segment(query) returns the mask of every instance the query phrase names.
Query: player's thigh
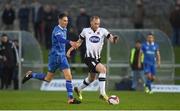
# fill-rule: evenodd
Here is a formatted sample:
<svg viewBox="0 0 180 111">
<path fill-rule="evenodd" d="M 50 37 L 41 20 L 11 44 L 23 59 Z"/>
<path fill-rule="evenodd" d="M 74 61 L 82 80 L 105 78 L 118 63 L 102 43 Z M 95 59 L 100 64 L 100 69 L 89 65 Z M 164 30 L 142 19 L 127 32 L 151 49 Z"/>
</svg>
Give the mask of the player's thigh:
<svg viewBox="0 0 180 111">
<path fill-rule="evenodd" d="M 151 75 L 152 75 L 151 79 L 154 80 L 155 80 L 156 72 L 156 67 L 157 66 L 153 65 L 151 67 Z"/>
<path fill-rule="evenodd" d="M 55 73 L 55 72 L 58 67 L 58 63 L 57 58 L 58 60 L 57 56 L 53 55 L 49 55 L 48 60 L 48 72 Z"/>
<path fill-rule="evenodd" d="M 156 66 L 155 65 L 151 65 L 151 71 L 152 75 L 155 75 L 156 73 Z"/>
<path fill-rule="evenodd" d="M 147 78 L 150 79 L 151 79 L 151 65 L 150 64 L 146 64 L 145 62 L 144 67 L 144 72 Z"/>
<path fill-rule="evenodd" d="M 90 73 L 98 73 L 96 70 L 96 66 L 99 62 L 100 64 L 100 61 L 93 58 L 87 57 L 89 58 L 85 58 L 85 63 L 88 67 Z"/>
<path fill-rule="evenodd" d="M 145 63 L 144 66 L 144 72 L 146 75 L 151 73 L 151 66 L 149 64 Z"/>
<path fill-rule="evenodd" d="M 100 73 L 106 73 L 106 68 L 103 64 L 99 63 L 96 65 L 96 71 Z"/>
<path fill-rule="evenodd" d="M 62 70 L 66 69 L 70 69 L 70 65 L 69 64 L 66 56 L 64 55 L 60 56 L 60 57 L 58 61 L 59 62 L 58 66 L 59 64 L 59 69 Z"/>
<path fill-rule="evenodd" d="M 64 76 L 66 80 L 71 80 L 72 78 L 71 71 L 70 70 L 70 66 L 67 59 L 65 55 L 62 56 L 61 55 L 59 61 L 58 59 L 59 63 L 59 69 L 63 71 Z"/>
</svg>

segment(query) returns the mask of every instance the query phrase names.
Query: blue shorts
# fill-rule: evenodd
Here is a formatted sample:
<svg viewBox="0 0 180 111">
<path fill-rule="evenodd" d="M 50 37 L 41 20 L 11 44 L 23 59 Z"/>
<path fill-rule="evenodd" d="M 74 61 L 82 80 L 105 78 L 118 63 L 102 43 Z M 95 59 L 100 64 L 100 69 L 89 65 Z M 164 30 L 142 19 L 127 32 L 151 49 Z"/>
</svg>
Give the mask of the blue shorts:
<svg viewBox="0 0 180 111">
<path fill-rule="evenodd" d="M 150 64 L 144 63 L 144 73 L 146 74 L 150 73 L 151 75 L 155 75 L 156 73 L 156 65 L 152 65 Z"/>
<path fill-rule="evenodd" d="M 48 71 L 54 73 L 55 73 L 55 72 L 58 67 L 61 71 L 62 70 L 70 68 L 67 58 L 65 55 L 56 55 L 50 54 L 48 58 L 49 63 L 48 64 Z"/>
</svg>

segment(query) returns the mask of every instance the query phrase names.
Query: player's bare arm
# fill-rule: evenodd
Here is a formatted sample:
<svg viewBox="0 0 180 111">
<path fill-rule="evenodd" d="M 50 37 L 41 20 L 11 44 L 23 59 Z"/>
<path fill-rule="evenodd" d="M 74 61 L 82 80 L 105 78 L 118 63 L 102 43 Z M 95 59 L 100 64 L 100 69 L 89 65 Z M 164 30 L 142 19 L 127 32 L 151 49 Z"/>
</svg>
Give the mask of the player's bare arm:
<svg viewBox="0 0 180 111">
<path fill-rule="evenodd" d="M 75 49 L 78 49 L 81 45 L 83 41 L 84 40 L 80 39 L 74 44 L 77 44 L 73 46 L 71 45 L 73 47 L 69 48 L 69 49 L 66 54 L 69 59 L 70 57 L 71 52 Z"/>
<path fill-rule="evenodd" d="M 71 41 L 68 43 L 74 48 L 76 48 L 78 46 L 77 42 Z"/>
<path fill-rule="evenodd" d="M 160 67 L 161 62 L 160 51 L 158 49 L 157 54 L 157 66 Z"/>
</svg>

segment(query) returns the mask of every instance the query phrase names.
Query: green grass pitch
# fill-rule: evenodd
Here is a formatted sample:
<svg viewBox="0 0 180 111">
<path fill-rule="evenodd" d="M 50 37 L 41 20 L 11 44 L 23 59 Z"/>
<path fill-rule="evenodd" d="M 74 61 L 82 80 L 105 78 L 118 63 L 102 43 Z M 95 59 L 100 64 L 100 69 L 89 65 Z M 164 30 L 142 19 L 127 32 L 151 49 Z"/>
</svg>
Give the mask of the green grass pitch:
<svg viewBox="0 0 180 111">
<path fill-rule="evenodd" d="M 5 110 L 3 109 L 10 110 L 16 110 L 20 109 L 27 110 L 34 110 L 32 109 L 41 110 L 51 110 L 51 109 L 55 110 L 59 109 L 60 110 L 121 110 L 119 109 L 129 110 L 133 109 L 137 110 L 141 109 L 160 110 L 168 109 L 175 110 L 180 110 L 180 94 L 178 93 L 162 93 L 146 94 L 143 92 L 139 92 L 119 91 L 115 91 L 107 92 L 111 95 L 115 95 L 119 96 L 120 100 L 120 104 L 118 105 L 110 105 L 103 101 L 98 99 L 99 95 L 98 92 L 83 92 L 83 99 L 82 104 L 76 105 L 71 105 L 67 104 L 66 97 L 66 92 L 59 91 L 53 92 L 33 91 L 0 91 L 0 110 Z"/>
</svg>

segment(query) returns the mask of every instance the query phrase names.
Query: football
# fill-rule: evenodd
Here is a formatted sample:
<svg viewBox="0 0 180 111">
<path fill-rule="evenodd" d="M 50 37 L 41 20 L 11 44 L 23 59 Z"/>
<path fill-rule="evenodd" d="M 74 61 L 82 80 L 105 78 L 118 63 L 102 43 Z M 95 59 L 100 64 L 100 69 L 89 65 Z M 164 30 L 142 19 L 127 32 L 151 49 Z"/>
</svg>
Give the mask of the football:
<svg viewBox="0 0 180 111">
<path fill-rule="evenodd" d="M 109 104 L 115 105 L 119 104 L 120 100 L 119 102 L 119 97 L 115 95 L 111 95 L 108 100 Z"/>
</svg>

